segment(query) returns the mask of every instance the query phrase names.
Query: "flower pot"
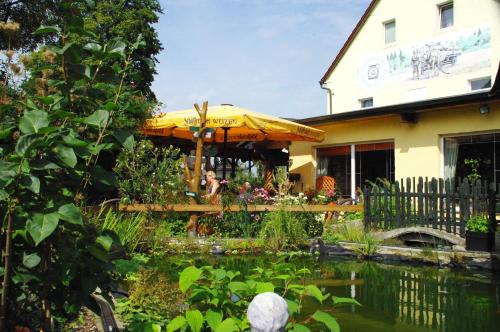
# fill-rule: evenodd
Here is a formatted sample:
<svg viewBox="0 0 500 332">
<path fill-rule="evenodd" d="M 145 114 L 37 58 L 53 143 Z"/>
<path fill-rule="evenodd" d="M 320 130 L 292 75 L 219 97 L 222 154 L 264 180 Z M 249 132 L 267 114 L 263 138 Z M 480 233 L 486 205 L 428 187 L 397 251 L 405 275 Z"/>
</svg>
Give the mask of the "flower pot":
<svg viewBox="0 0 500 332">
<path fill-rule="evenodd" d="M 495 238 L 493 232 L 486 233 L 466 231 L 466 250 L 477 251 L 483 251 L 490 252 L 493 250 Z"/>
</svg>

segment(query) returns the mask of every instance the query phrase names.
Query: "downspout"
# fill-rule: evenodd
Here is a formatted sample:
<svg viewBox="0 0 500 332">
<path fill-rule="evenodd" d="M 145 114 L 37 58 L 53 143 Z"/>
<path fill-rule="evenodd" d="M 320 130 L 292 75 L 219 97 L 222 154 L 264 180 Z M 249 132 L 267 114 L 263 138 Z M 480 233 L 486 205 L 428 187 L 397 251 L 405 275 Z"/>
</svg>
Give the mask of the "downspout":
<svg viewBox="0 0 500 332">
<path fill-rule="evenodd" d="M 322 89 L 327 91 L 328 93 L 328 98 L 329 96 L 328 102 L 328 106 L 329 114 L 333 114 L 332 106 L 332 102 L 333 92 L 330 88 L 328 88 L 324 82 L 320 81 L 319 83 L 321 88 Z"/>
</svg>

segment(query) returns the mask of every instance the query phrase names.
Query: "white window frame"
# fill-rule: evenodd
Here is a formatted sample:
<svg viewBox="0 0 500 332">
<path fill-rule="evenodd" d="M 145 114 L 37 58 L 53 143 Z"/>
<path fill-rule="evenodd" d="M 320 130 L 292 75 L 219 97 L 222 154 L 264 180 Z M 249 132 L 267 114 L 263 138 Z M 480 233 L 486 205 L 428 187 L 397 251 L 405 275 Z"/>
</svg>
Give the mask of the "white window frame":
<svg viewBox="0 0 500 332">
<path fill-rule="evenodd" d="M 438 16 L 438 27 L 440 30 L 444 30 L 453 28 L 455 25 L 455 8 L 454 1 L 448 1 L 441 3 L 437 4 Z M 451 5 L 452 9 L 453 17 L 453 21 L 451 25 L 446 27 L 442 27 L 442 15 L 443 9 Z"/>
<path fill-rule="evenodd" d="M 397 30 L 396 32 L 397 26 L 396 19 L 389 19 L 391 20 L 384 21 L 383 24 L 383 37 L 384 45 L 392 45 L 396 43 L 397 39 Z M 387 40 L 387 25 L 393 23 L 394 25 L 394 40 L 389 42 Z"/>
</svg>

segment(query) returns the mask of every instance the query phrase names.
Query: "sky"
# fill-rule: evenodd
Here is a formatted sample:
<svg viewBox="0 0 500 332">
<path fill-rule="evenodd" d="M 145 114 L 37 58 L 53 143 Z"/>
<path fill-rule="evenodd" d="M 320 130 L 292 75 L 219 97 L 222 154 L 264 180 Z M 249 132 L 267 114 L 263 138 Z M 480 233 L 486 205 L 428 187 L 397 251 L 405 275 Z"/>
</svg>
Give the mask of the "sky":
<svg viewBox="0 0 500 332">
<path fill-rule="evenodd" d="M 192 108 L 194 103 L 201 103 L 207 99 L 209 106 L 226 103 L 264 113 L 282 117 L 297 119 L 327 114 L 327 93 L 320 88 L 319 82 L 371 0 L 160 0 L 164 12 L 161 16 L 156 28 L 164 49 L 158 56 L 157 73 L 152 89 L 163 104 L 162 112 Z"/>
</svg>

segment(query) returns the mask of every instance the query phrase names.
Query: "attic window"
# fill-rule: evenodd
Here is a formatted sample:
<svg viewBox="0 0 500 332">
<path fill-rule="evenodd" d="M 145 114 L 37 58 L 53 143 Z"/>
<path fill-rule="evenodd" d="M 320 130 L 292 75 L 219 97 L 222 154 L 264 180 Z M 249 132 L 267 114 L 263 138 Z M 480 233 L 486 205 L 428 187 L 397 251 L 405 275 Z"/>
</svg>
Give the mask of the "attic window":
<svg viewBox="0 0 500 332">
<path fill-rule="evenodd" d="M 440 22 L 440 28 L 442 29 L 447 28 L 453 26 L 454 22 L 454 9 L 453 2 L 449 2 L 439 6 Z"/>
<path fill-rule="evenodd" d="M 392 20 L 384 23 L 385 39 L 385 44 L 387 44 L 394 43 L 396 40 L 396 24 L 395 20 Z"/>
<path fill-rule="evenodd" d="M 373 98 L 371 97 L 369 98 L 359 99 L 361 108 L 366 108 L 373 107 Z"/>
</svg>

